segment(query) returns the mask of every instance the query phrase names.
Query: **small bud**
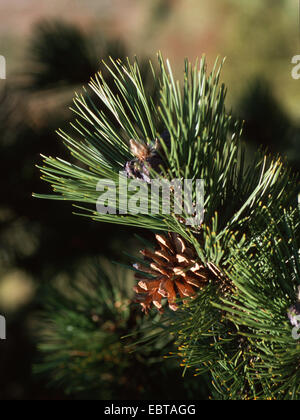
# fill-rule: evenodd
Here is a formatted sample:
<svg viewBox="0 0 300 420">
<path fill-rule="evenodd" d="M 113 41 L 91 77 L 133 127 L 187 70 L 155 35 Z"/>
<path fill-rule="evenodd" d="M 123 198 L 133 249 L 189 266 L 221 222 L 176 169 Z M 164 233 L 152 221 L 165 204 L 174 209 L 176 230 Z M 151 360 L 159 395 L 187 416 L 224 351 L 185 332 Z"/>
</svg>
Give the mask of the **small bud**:
<svg viewBox="0 0 300 420">
<path fill-rule="evenodd" d="M 289 308 L 287 313 L 290 321 L 291 325 L 296 327 L 300 327 L 300 323 L 299 319 L 300 315 L 300 286 L 298 286 L 297 302 Z"/>
</svg>

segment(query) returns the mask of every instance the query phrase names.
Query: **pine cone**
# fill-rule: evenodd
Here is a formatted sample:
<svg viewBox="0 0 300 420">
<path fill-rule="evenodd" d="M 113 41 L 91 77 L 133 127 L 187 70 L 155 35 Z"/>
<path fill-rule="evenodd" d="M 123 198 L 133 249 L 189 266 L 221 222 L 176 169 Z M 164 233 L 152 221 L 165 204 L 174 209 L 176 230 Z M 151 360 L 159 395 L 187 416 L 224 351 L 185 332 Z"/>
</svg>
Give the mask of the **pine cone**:
<svg viewBox="0 0 300 420">
<path fill-rule="evenodd" d="M 167 298 L 170 309 L 175 311 L 179 308 L 175 300 L 179 297 L 182 298 L 195 296 L 198 289 L 203 288 L 208 282 L 215 275 L 198 260 L 195 250 L 186 245 L 185 241 L 177 234 L 169 232 L 168 236 L 156 235 L 158 246 L 157 251 L 142 250 L 141 253 L 148 265 L 138 264 L 133 265 L 138 271 L 152 275 L 152 278 L 148 278 L 137 272 L 136 278 L 140 280 L 138 284 L 134 289 L 136 293 L 136 302 L 140 303 L 143 308 L 143 311 L 147 313 L 153 304 L 162 313 L 162 298 Z"/>
<path fill-rule="evenodd" d="M 130 141 L 130 149 L 135 158 L 125 164 L 125 170 L 128 177 L 141 179 L 149 183 L 151 182 L 150 175 L 150 168 L 158 172 L 159 172 L 161 166 L 164 166 L 163 154 L 163 150 L 161 144 L 157 138 L 155 144 L 147 145 L 136 141 L 132 139 Z M 165 143 L 168 148 L 170 144 L 170 136 L 168 131 L 164 131 L 161 136 Z"/>
</svg>

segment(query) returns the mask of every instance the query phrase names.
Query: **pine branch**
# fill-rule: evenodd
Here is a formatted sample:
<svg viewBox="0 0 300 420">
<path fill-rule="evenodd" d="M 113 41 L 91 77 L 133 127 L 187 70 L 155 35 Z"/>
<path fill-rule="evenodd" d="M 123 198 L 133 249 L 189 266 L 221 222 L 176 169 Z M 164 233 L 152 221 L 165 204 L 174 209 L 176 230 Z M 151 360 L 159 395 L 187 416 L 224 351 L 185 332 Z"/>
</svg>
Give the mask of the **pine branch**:
<svg viewBox="0 0 300 420">
<path fill-rule="evenodd" d="M 299 215 L 297 207 L 298 180 L 279 160 L 258 152 L 248 165 L 242 143 L 242 124 L 231 117 L 225 109 L 226 88 L 219 84 L 221 66 L 216 63 L 211 75 L 207 73 L 204 59 L 193 67 L 186 61 L 183 83 L 175 82 L 169 61 L 158 55 L 159 67 L 157 71 L 152 64 L 154 90 L 159 92 L 158 100 L 148 94 L 144 87 L 137 61 L 124 64 L 113 60 L 104 67 L 114 79 L 114 85 L 109 85 L 101 72 L 97 74 L 82 95 L 75 95 L 74 111 L 79 118 L 73 126 L 74 134 L 59 132 L 76 163 L 71 163 L 58 158 L 44 157 L 44 166 L 40 167 L 44 179 L 52 185 L 55 195 L 34 195 L 38 197 L 72 201 L 80 213 L 97 221 L 137 226 L 160 232 L 176 232 L 173 248 L 164 244 L 150 269 L 153 276 L 160 274 L 154 290 L 147 278 L 136 287 L 140 293 L 146 292 L 147 303 L 143 302 L 147 310 L 151 302 L 158 302 L 159 294 L 168 298 L 175 311 L 174 297 L 177 291 L 194 299 L 178 298 L 178 309 L 175 313 L 167 309 L 160 319 L 148 327 L 139 341 L 151 346 L 173 334 L 178 349 L 173 356 L 181 356 L 185 372 L 191 367 L 197 376 L 210 371 L 217 397 L 227 399 L 283 398 L 299 399 L 299 343 L 292 338 L 288 310 L 296 299 L 296 287 L 299 283 Z M 157 214 L 119 214 L 115 207 L 113 214 L 101 214 L 95 209 L 98 198 L 97 185 L 99 180 L 108 179 L 117 185 L 117 205 L 124 199 L 118 175 L 125 167 L 132 177 L 167 179 L 203 179 L 205 184 L 204 219 L 200 229 L 195 229 L 181 222 L 174 213 L 164 214 L 162 201 Z M 174 262 L 183 258 L 178 242 L 182 244 L 186 241 L 194 256 L 194 250 L 199 259 L 191 275 L 195 275 L 201 262 L 210 272 L 206 277 L 205 285 L 196 293 L 189 286 L 180 284 L 190 267 L 180 272 L 181 281 L 175 274 L 179 271 Z M 158 171 L 151 167 L 147 173 L 137 155 L 149 150 L 161 163 Z M 168 260 L 167 268 L 160 258 Z M 162 133 L 167 130 L 169 141 Z M 128 199 L 133 197 L 135 193 L 129 192 Z"/>
</svg>

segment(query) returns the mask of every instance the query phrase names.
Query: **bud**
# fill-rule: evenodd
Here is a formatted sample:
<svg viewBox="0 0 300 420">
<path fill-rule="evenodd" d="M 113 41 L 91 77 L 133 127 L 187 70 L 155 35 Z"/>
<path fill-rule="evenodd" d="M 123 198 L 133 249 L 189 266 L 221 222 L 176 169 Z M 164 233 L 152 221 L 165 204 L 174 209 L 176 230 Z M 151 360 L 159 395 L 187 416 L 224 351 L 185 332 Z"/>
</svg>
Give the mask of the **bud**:
<svg viewBox="0 0 300 420">
<path fill-rule="evenodd" d="M 296 304 L 292 305 L 288 310 L 288 317 L 292 326 L 299 328 L 300 326 L 300 285 L 298 288 L 298 293 L 297 300 Z"/>
</svg>

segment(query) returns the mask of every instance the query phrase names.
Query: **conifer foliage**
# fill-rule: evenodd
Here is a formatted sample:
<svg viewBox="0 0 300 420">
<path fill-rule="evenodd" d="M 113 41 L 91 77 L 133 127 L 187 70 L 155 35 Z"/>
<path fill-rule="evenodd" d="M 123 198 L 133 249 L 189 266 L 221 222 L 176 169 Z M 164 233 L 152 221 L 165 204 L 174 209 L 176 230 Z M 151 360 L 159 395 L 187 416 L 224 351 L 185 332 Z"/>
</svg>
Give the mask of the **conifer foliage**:
<svg viewBox="0 0 300 420">
<path fill-rule="evenodd" d="M 132 265 L 139 282 L 135 287 L 138 301 L 147 312 L 154 305 L 162 313 L 154 315 L 151 309 L 147 321 L 131 332 L 138 336 L 135 350 L 157 348 L 158 343 L 174 343 L 170 356 L 179 360 L 184 372 L 192 369 L 195 384 L 206 372 L 211 375 L 211 393 L 217 399 L 300 399 L 300 342 L 294 334 L 298 324 L 298 288 L 300 284 L 298 180 L 280 160 L 259 152 L 254 156 L 247 156 L 242 143 L 242 123 L 234 120 L 225 107 L 226 88 L 219 83 L 221 67 L 217 61 L 211 73 L 207 71 L 204 57 L 193 66 L 186 60 L 182 84 L 175 80 L 170 63 L 158 54 L 158 68 L 151 64 L 153 79 L 152 96 L 146 92 L 137 61 L 124 63 L 113 60 L 102 65 L 115 82 L 109 87 L 101 71 L 93 78 L 84 92 L 75 96 L 73 110 L 78 116 L 69 133 L 58 131 L 73 158 L 70 162 L 57 158 L 43 156 L 44 164 L 39 166 L 45 180 L 51 184 L 54 194 L 35 196 L 42 198 L 71 201 L 75 206 L 76 213 L 98 221 L 141 227 L 155 232 L 159 246 L 142 251 L 142 257 Z M 200 179 L 204 181 L 204 221 L 196 228 L 185 223 L 188 215 L 165 214 L 162 202 L 157 213 L 122 214 L 118 209 L 125 203 L 119 171 L 131 178 L 141 178 L 151 185 L 152 179 Z M 101 179 L 113 180 L 117 188 L 117 207 L 106 214 L 97 212 L 96 207 L 99 194 L 96 187 Z M 53 332 L 59 336 L 61 319 L 56 318 Z M 165 355 L 166 347 L 160 345 L 161 356 Z M 135 194 L 128 192 L 128 201 Z M 197 199 L 193 191 L 193 203 Z M 42 349 L 47 353 L 49 346 Z"/>
</svg>

